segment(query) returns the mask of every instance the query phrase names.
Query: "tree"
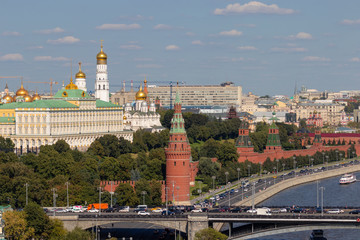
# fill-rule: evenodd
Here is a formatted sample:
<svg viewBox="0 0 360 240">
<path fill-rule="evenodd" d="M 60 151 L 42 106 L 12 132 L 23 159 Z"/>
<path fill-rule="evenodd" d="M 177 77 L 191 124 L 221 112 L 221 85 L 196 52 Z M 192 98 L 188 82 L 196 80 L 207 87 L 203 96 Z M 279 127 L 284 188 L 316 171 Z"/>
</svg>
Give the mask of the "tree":
<svg viewBox="0 0 360 240">
<path fill-rule="evenodd" d="M 228 161 L 237 161 L 239 156 L 236 148 L 233 143 L 228 142 L 224 142 L 218 150 L 217 153 L 218 158 L 221 163 L 224 163 Z"/>
<path fill-rule="evenodd" d="M 116 187 L 115 192 L 115 193 L 117 197 L 117 203 L 122 206 L 128 205 L 129 206 L 134 206 L 138 204 L 139 203 L 139 199 L 135 193 L 134 189 L 133 188 L 130 184 L 126 183 L 121 183 Z"/>
<path fill-rule="evenodd" d="M 94 239 L 94 238 L 90 232 L 80 229 L 82 228 L 76 227 L 75 228 L 75 229 L 67 233 L 64 239 L 67 240 L 90 240 Z"/>
<path fill-rule="evenodd" d="M 195 240 L 226 240 L 228 237 L 225 235 L 217 231 L 212 228 L 207 228 L 202 230 L 201 230 L 195 234 Z"/>
<path fill-rule="evenodd" d="M 62 153 L 67 151 L 70 150 L 70 147 L 68 143 L 64 140 L 58 140 L 53 146 L 55 150 L 59 153 Z"/>
<path fill-rule="evenodd" d="M 161 125 L 169 129 L 170 129 L 171 125 L 171 120 L 174 113 L 174 110 L 170 109 L 171 110 L 161 111 L 160 113 L 161 117 L 160 119 Z"/>
<path fill-rule="evenodd" d="M 200 150 L 200 156 L 204 157 L 208 157 L 212 158 L 217 157 L 217 152 L 220 147 L 221 147 L 221 143 L 217 141 L 213 140 L 215 139 L 210 138 L 204 143 Z"/>
<path fill-rule="evenodd" d="M 5 212 L 4 212 L 2 217 L 4 221 L 5 225 L 4 229 L 5 231 L 5 235 L 7 239 L 20 240 L 25 240 L 30 239 L 34 236 L 34 232 L 35 232 L 34 228 L 26 226 L 28 225 L 26 219 L 26 213 L 24 212 L 7 211 Z"/>
<path fill-rule="evenodd" d="M 37 238 L 42 238 L 42 237 L 46 238 L 49 237 L 50 233 L 50 222 L 49 218 L 45 213 L 43 209 L 37 204 L 32 202 L 31 202 L 24 208 L 24 212 L 26 213 L 25 217 L 27 222 L 27 226 L 34 229 L 35 230 L 35 234 Z"/>
<path fill-rule="evenodd" d="M 50 232 L 50 237 L 48 237 L 52 240 L 63 240 L 66 234 L 66 230 L 64 229 L 63 222 L 61 220 L 57 219 L 51 219 L 50 222 L 50 227 L 51 231 Z"/>
<path fill-rule="evenodd" d="M 6 140 L 4 137 L 0 136 L 0 151 L 3 151 L 7 153 L 8 152 L 13 152 L 14 150 L 15 145 L 14 144 L 10 138 L 6 138 Z"/>
</svg>

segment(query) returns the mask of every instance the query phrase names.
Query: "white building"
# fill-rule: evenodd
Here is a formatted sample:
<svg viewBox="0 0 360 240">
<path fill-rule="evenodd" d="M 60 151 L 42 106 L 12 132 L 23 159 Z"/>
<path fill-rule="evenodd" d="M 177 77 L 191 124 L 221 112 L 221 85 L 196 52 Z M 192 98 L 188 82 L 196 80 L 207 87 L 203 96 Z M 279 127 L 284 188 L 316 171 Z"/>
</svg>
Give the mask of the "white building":
<svg viewBox="0 0 360 240">
<path fill-rule="evenodd" d="M 109 84 L 107 68 L 107 54 L 103 52 L 103 46 L 101 43 L 101 49 L 99 53 L 97 55 L 97 67 L 95 85 L 95 98 L 107 102 L 109 102 Z"/>
</svg>

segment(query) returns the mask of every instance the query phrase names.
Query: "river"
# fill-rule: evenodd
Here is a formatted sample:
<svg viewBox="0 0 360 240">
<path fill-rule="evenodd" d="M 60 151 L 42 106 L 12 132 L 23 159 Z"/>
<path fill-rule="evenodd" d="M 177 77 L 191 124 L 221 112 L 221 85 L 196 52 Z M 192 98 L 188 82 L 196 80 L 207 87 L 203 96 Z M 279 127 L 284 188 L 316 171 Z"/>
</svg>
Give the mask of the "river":
<svg viewBox="0 0 360 240">
<path fill-rule="evenodd" d="M 340 177 L 333 177 L 335 178 L 324 179 L 319 181 L 319 187 L 324 187 L 324 206 L 330 206 L 334 207 L 339 206 L 345 206 L 360 207 L 360 182 L 353 183 L 348 185 L 340 185 L 338 182 Z M 317 202 L 317 195 L 316 191 L 317 185 L 316 181 L 311 183 L 300 185 L 283 191 L 267 200 L 259 205 L 268 207 L 277 206 L 290 206 L 294 205 L 301 206 L 316 206 Z M 360 230 L 340 229 L 335 229 L 333 230 L 324 230 L 324 236 L 329 240 L 360 240 Z M 266 237 L 251 239 L 254 240 L 308 240 L 310 235 L 311 231 L 301 231 L 303 232 L 298 232 L 274 235 Z M 360 173 L 356 173 L 357 179 L 360 179 Z"/>
</svg>

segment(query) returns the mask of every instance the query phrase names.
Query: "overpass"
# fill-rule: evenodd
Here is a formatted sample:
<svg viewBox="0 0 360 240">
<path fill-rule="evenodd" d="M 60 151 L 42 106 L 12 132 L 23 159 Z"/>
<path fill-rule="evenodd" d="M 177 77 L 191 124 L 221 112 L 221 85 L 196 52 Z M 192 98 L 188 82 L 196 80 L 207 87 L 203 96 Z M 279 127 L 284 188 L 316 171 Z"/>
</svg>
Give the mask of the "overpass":
<svg viewBox="0 0 360 240">
<path fill-rule="evenodd" d="M 164 227 L 171 228 L 187 233 L 188 239 L 193 240 L 196 232 L 218 223 L 228 224 L 230 229 L 226 232 L 230 239 L 248 239 L 256 237 L 269 235 L 292 231 L 301 231 L 322 228 L 320 229 L 332 228 L 351 228 L 360 229 L 360 217 L 346 214 L 334 215 L 308 214 L 287 214 L 265 215 L 254 215 L 247 213 L 205 213 L 184 215 L 166 216 L 159 215 L 141 216 L 134 214 L 125 214 L 111 213 L 99 215 L 95 214 L 89 214 L 67 215 L 51 217 L 63 221 L 64 226 L 67 230 L 71 230 L 77 227 L 84 229 L 89 229 L 98 225 L 112 224 L 122 222 L 145 222 L 150 223 Z M 240 223 L 240 227 L 234 227 L 234 223 Z"/>
</svg>

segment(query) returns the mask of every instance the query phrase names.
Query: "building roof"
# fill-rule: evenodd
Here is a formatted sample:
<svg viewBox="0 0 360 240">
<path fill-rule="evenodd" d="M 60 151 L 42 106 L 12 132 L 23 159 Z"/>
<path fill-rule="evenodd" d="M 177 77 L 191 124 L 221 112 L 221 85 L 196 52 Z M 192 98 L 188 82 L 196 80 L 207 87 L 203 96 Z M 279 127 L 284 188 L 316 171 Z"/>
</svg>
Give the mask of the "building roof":
<svg viewBox="0 0 360 240">
<path fill-rule="evenodd" d="M 96 107 L 99 108 L 104 108 L 113 107 L 117 107 L 117 108 L 121 107 L 121 106 L 114 104 L 113 103 L 104 101 L 97 99 L 96 102 Z"/>
<path fill-rule="evenodd" d="M 0 108 L 1 109 L 7 109 L 26 108 L 77 108 L 79 107 L 75 105 L 64 100 L 56 99 L 49 99 L 45 100 L 39 100 L 31 102 L 15 102 L 1 105 Z"/>
<path fill-rule="evenodd" d="M 15 117 L 0 117 L 0 123 L 15 123 Z"/>
<path fill-rule="evenodd" d="M 54 96 L 54 98 L 59 98 L 63 99 L 72 98 L 86 99 L 91 98 L 86 92 L 80 89 L 60 89 Z"/>
</svg>

